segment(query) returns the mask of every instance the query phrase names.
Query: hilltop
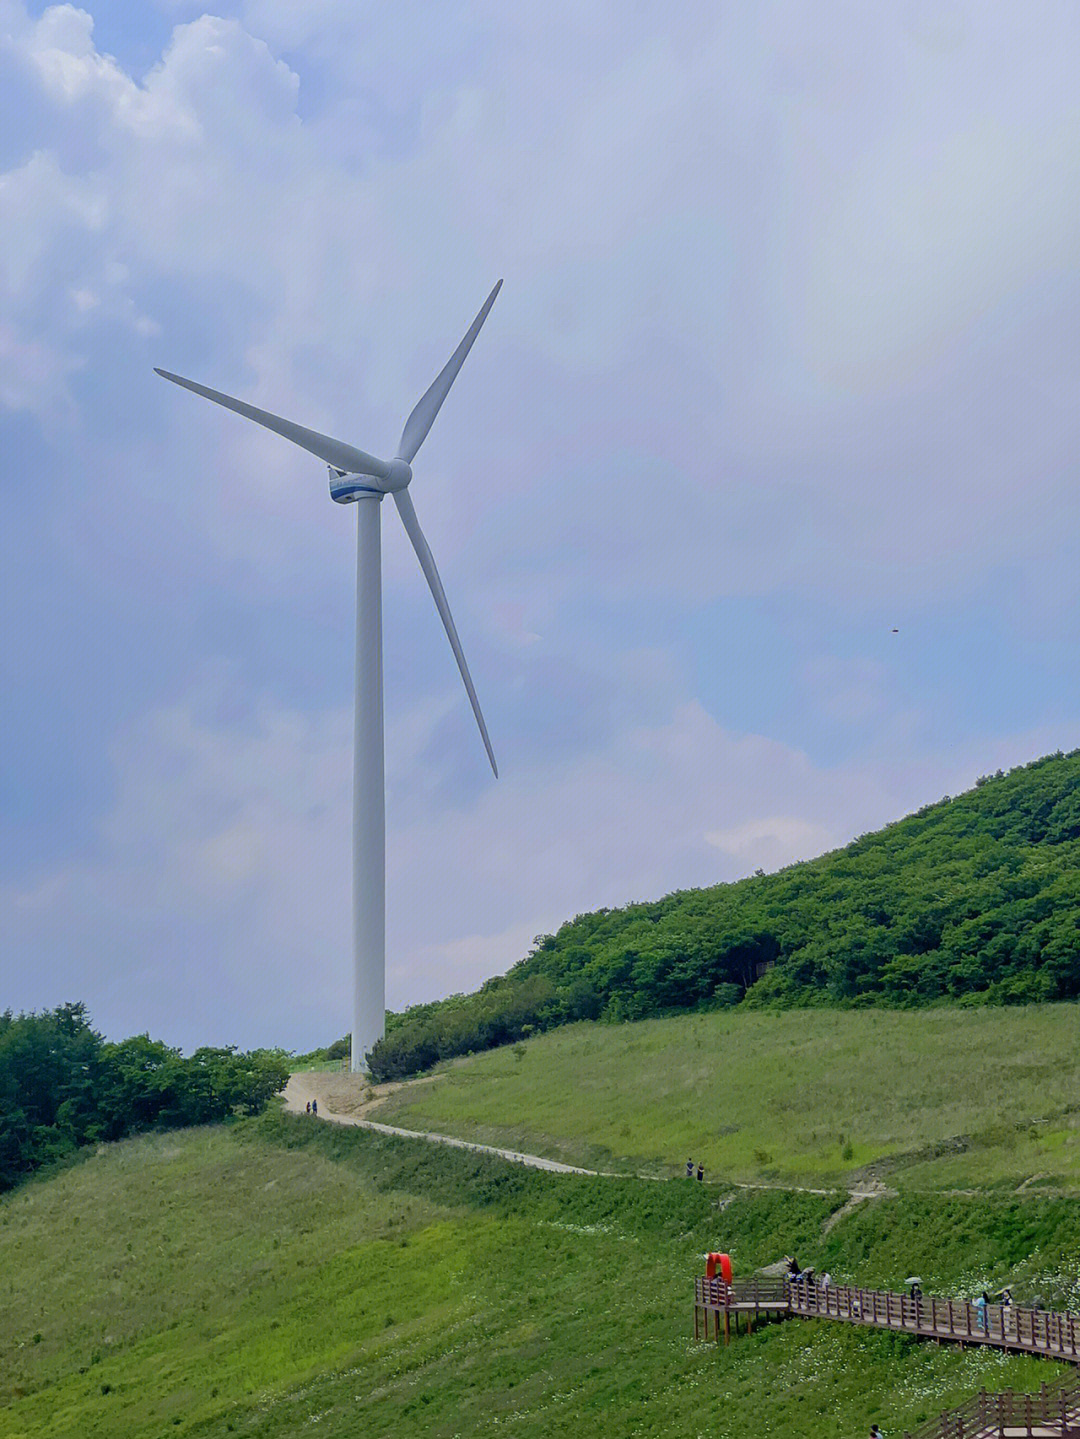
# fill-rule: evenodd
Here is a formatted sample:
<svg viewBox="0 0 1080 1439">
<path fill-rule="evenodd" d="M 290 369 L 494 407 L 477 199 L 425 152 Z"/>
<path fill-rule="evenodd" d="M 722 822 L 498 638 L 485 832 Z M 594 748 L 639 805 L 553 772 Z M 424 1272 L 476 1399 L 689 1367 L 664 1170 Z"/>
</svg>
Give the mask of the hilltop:
<svg viewBox="0 0 1080 1439">
<path fill-rule="evenodd" d="M 910 1006 L 940 1003 L 1016 1004 L 1077 998 L 1080 991 L 1080 749 L 980 779 L 973 790 L 938 802 L 829 854 L 774 873 L 577 916 L 538 941 L 529 956 L 473 994 L 458 995 L 393 1016 L 370 1061 L 377 1079 L 395 1079 L 428 1067 L 440 1059 L 490 1048 L 581 1019 L 635 1020 L 679 1009 Z"/>
</svg>

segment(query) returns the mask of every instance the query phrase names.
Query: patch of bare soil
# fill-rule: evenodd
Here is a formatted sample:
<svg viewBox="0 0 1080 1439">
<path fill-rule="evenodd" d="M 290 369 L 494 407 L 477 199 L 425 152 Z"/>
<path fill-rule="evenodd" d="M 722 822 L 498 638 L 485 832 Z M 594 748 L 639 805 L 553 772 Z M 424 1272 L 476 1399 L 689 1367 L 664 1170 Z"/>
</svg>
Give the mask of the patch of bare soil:
<svg viewBox="0 0 1080 1439">
<path fill-rule="evenodd" d="M 373 1084 L 361 1074 L 337 1071 L 305 1071 L 292 1074 L 284 1091 L 285 1108 L 293 1112 L 304 1113 L 309 1102 L 316 1099 L 321 1115 L 327 1118 L 350 1119 L 368 1118 L 389 1095 L 401 1089 L 431 1082 L 439 1076 L 425 1075 L 412 1080 L 382 1084 Z"/>
</svg>

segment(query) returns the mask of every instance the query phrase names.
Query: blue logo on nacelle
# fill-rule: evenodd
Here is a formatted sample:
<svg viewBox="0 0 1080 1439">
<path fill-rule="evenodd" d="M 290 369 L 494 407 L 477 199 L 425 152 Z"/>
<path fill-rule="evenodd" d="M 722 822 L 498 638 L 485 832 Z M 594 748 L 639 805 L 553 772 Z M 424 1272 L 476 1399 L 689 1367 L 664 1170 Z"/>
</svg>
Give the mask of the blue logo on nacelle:
<svg viewBox="0 0 1080 1439">
<path fill-rule="evenodd" d="M 370 477 L 346 473 L 328 465 L 330 494 L 333 501 L 344 504 L 357 501 L 363 495 L 382 492 Z"/>
</svg>

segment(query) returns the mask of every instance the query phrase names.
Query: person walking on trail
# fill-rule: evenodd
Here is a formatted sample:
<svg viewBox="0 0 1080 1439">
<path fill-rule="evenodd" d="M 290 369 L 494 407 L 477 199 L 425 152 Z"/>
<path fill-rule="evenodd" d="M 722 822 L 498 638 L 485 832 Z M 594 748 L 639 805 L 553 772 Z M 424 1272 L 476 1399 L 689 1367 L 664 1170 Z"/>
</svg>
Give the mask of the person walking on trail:
<svg viewBox="0 0 1080 1439">
<path fill-rule="evenodd" d="M 693 1178 L 694 1174 L 694 1163 L 691 1157 L 686 1162 L 685 1173 L 687 1178 Z"/>
<path fill-rule="evenodd" d="M 984 1333 L 988 1332 L 988 1313 L 989 1297 L 987 1291 L 984 1290 L 976 1300 L 975 1305 L 977 1312 L 977 1320 L 980 1328 Z"/>
<path fill-rule="evenodd" d="M 697 1166 L 696 1175 L 697 1182 L 702 1182 L 704 1177 L 704 1169 L 703 1165 L 700 1161 Z"/>
<path fill-rule="evenodd" d="M 311 1102 L 311 1112 L 314 1116 L 318 1116 L 318 1110 L 317 1099 L 313 1099 Z"/>
</svg>

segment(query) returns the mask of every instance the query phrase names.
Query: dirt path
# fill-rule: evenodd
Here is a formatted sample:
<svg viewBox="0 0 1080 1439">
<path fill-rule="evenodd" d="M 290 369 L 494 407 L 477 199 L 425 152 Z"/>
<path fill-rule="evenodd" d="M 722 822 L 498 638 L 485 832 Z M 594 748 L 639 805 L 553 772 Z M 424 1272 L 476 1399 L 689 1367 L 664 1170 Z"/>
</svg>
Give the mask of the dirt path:
<svg viewBox="0 0 1080 1439">
<path fill-rule="evenodd" d="M 305 1114 L 308 1101 L 318 1100 L 319 1118 L 401 1137 L 416 1138 L 493 1156 L 550 1172 L 595 1175 L 601 1172 L 570 1165 L 538 1156 L 468 1141 L 456 1137 L 431 1132 L 410 1130 L 380 1123 L 364 1117 L 372 1108 L 401 1085 L 365 1086 L 361 1097 L 357 1093 L 357 1086 L 350 1076 L 311 1071 L 292 1074 L 284 1092 L 286 1110 Z"/>
<path fill-rule="evenodd" d="M 481 1144 L 434 1132 L 410 1130 L 388 1125 L 366 1118 L 383 1100 L 400 1089 L 437 1081 L 439 1074 L 422 1075 L 409 1080 L 375 1086 L 345 1072 L 307 1071 L 293 1074 L 283 1094 L 288 1111 L 304 1114 L 307 1101 L 317 1099 L 321 1118 L 409 1138 L 417 1138 L 489 1154 L 550 1171 L 606 1177 L 635 1177 L 653 1180 L 677 1176 L 678 1169 L 670 1176 L 642 1173 L 632 1176 L 626 1171 L 603 1171 L 576 1166 L 517 1151 Z M 842 1191 L 848 1194 L 848 1203 L 828 1220 L 826 1233 L 861 1201 L 893 1197 L 900 1192 L 877 1175 L 866 1174 L 853 1184 L 828 1187 L 799 1186 L 780 1182 L 754 1182 L 724 1181 L 725 1187 L 741 1190 L 772 1190 L 826 1195 Z M 1036 1174 L 1024 1179 L 1013 1192 L 1019 1195 L 1043 1198 L 1080 1198 L 1080 1190 L 1073 1188 L 1032 1188 L 1044 1175 Z M 972 1188 L 908 1189 L 907 1193 L 970 1198 L 1003 1191 Z"/>
<path fill-rule="evenodd" d="M 420 1139 L 498 1157 L 548 1172 L 581 1174 L 596 1177 L 634 1177 L 657 1181 L 666 1177 L 643 1173 L 632 1176 L 616 1171 L 603 1171 L 567 1164 L 540 1156 L 465 1140 L 436 1132 L 411 1130 L 381 1123 L 366 1117 L 382 1100 L 402 1087 L 430 1082 L 438 1076 L 422 1076 L 415 1080 L 372 1086 L 345 1073 L 337 1074 L 323 1071 L 306 1071 L 292 1074 L 284 1092 L 285 1108 L 291 1112 L 303 1114 L 310 1100 L 318 1100 L 318 1118 L 406 1138 Z M 726 1185 L 741 1190 L 780 1190 L 827 1195 L 837 1190 L 770 1183 L 741 1183 L 727 1180 Z M 843 1212 L 862 1200 L 878 1198 L 894 1192 L 879 1184 L 847 1190 L 849 1198 Z"/>
<path fill-rule="evenodd" d="M 286 1109 L 296 1113 L 305 1112 L 309 1100 L 317 1099 L 322 1117 L 339 1122 L 352 1122 L 365 1117 L 388 1097 L 402 1088 L 430 1083 L 438 1076 L 424 1075 L 411 1080 L 377 1085 L 348 1072 L 315 1070 L 293 1073 L 284 1092 Z"/>
</svg>

